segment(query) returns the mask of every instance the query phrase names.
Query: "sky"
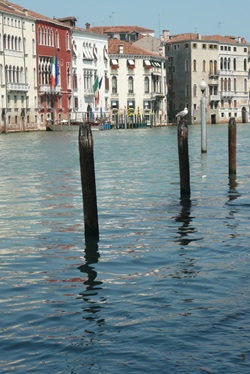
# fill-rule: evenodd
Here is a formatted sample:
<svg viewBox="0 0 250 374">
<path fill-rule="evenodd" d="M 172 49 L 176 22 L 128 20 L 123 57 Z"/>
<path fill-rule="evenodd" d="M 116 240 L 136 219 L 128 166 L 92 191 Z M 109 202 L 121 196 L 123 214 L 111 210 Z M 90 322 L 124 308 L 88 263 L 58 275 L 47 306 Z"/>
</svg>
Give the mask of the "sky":
<svg viewBox="0 0 250 374">
<path fill-rule="evenodd" d="M 160 36 L 163 30 L 169 30 L 171 35 L 194 32 L 204 35 L 211 35 L 218 34 L 223 36 L 228 35 L 244 37 L 250 43 L 250 0 L 239 0 L 235 2 L 228 0 L 211 0 L 207 1 L 197 0 L 123 0 L 54 0 L 16 0 L 11 2 L 13 2 L 24 7 L 53 18 L 53 16 L 58 17 L 74 16 L 78 19 L 77 26 L 84 28 L 87 22 L 94 26 L 137 26 L 154 29 L 156 38 Z"/>
</svg>

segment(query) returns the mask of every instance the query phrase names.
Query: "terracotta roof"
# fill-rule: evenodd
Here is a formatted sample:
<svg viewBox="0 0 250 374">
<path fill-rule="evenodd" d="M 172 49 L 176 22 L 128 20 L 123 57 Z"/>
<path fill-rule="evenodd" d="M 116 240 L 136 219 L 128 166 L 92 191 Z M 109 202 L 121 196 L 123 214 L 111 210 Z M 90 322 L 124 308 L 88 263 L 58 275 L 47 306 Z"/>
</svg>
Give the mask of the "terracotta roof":
<svg viewBox="0 0 250 374">
<path fill-rule="evenodd" d="M 69 26 L 65 25 L 57 20 L 56 19 L 47 17 L 43 15 L 27 9 L 22 6 L 16 4 L 8 1 L 6 0 L 0 0 L 0 9 L 2 6 L 2 10 L 5 11 L 13 13 L 20 16 L 27 16 L 35 19 L 49 22 L 65 28 L 70 28 Z"/>
<path fill-rule="evenodd" d="M 123 52 L 122 54 L 127 55 L 142 55 L 160 58 L 160 59 L 164 57 L 158 55 L 158 54 L 146 51 L 146 50 L 139 47 L 136 47 L 134 44 L 123 41 L 116 39 L 109 39 L 108 42 L 108 53 L 112 55 L 117 54 L 121 54 L 119 50 L 119 46 L 123 45 Z"/>
<path fill-rule="evenodd" d="M 185 41 L 196 41 L 194 40 L 201 41 L 207 41 L 223 43 L 230 43 L 235 44 L 240 43 L 245 44 L 246 42 L 244 38 L 240 38 L 240 42 L 238 37 L 231 36 L 211 35 L 211 36 L 195 34 L 196 33 L 183 33 L 185 34 L 181 34 L 170 36 L 170 39 L 165 42 L 170 43 Z"/>
<path fill-rule="evenodd" d="M 96 26 L 94 27 L 90 27 L 89 30 L 93 32 L 102 33 L 130 33 L 134 32 L 141 33 L 154 33 L 154 30 L 149 29 L 137 26 Z"/>
</svg>

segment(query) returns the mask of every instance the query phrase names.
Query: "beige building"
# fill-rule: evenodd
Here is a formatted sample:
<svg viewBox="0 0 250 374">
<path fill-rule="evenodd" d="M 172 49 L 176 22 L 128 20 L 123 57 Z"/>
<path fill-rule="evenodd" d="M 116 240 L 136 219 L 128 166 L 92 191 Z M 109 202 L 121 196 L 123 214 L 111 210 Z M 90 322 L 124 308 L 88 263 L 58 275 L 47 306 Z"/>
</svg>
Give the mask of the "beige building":
<svg viewBox="0 0 250 374">
<path fill-rule="evenodd" d="M 244 38 L 237 38 L 229 36 L 225 37 L 217 35 L 209 36 L 204 36 L 190 33 L 170 36 L 169 31 L 163 31 L 163 39 L 166 43 L 166 55 L 168 58 L 167 68 L 168 84 L 169 115 L 170 121 L 175 121 L 175 116 L 177 112 L 187 106 L 189 110 L 187 120 L 191 123 L 200 123 L 201 119 L 200 108 L 201 93 L 200 84 L 203 79 L 206 83 L 206 117 L 207 123 L 227 123 L 231 117 L 235 117 L 237 122 L 248 122 L 249 113 L 248 102 L 249 98 L 248 89 L 248 46 Z"/>
<path fill-rule="evenodd" d="M 110 111 L 112 115 L 122 115 L 129 112 L 142 116 L 148 120 L 152 120 L 152 125 L 167 124 L 167 118 L 166 83 L 166 58 L 137 47 L 133 44 L 116 39 L 109 39 L 109 45 L 108 49 L 110 64 L 109 68 L 110 86 Z"/>
</svg>

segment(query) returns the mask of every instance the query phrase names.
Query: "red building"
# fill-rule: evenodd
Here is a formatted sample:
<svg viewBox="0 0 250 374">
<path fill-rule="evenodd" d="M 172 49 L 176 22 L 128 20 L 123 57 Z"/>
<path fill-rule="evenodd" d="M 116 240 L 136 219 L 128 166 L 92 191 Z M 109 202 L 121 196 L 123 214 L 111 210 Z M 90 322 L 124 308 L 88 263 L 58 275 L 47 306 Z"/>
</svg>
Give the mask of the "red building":
<svg viewBox="0 0 250 374">
<path fill-rule="evenodd" d="M 30 11 L 31 15 L 36 18 L 36 38 L 37 60 L 38 104 L 38 111 L 41 124 L 59 123 L 64 119 L 68 119 L 72 106 L 72 64 L 71 41 L 71 28 L 54 19 L 48 18 L 39 14 L 39 15 Z"/>
</svg>

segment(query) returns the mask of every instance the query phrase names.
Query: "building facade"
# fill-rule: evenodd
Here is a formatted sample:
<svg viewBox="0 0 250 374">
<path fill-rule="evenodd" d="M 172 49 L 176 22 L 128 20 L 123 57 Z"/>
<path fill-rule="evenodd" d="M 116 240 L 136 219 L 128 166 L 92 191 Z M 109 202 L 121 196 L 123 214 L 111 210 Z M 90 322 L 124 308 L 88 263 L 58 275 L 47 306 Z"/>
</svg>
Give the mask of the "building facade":
<svg viewBox="0 0 250 374">
<path fill-rule="evenodd" d="M 25 9 L 14 9 L 8 2 L 4 4 L 0 4 L 0 22 L 1 26 L 0 39 L 0 61 L 1 99 L 1 109 L 0 126 L 2 132 L 23 131 L 31 130 L 37 127 L 37 90 L 36 67 L 36 46 L 35 19 L 29 16 Z"/>
<path fill-rule="evenodd" d="M 36 17 L 37 60 L 37 68 L 38 106 L 38 122 L 42 125 L 57 124 L 64 120 L 68 120 L 73 109 L 72 71 L 71 28 L 57 20 L 53 20 L 42 16 Z M 51 72 L 54 72 L 54 78 Z"/>
<path fill-rule="evenodd" d="M 207 123 L 227 123 L 230 117 L 235 117 L 237 122 L 248 122 L 248 99 L 249 95 L 248 90 L 248 47 L 244 38 L 224 37 L 218 35 L 210 36 L 203 36 L 199 34 L 182 34 L 171 37 L 168 31 L 164 31 L 163 35 L 166 42 L 166 54 L 168 58 L 167 68 L 168 80 L 168 90 L 169 112 L 170 120 L 174 121 L 177 112 L 187 106 L 189 110 L 188 119 L 190 123 L 200 123 L 201 116 L 200 109 L 201 92 L 200 85 L 203 78 L 206 83 L 206 117 Z"/>
<path fill-rule="evenodd" d="M 74 100 L 73 107 L 72 119 L 80 120 L 83 118 L 88 118 L 93 120 L 97 117 L 107 117 L 109 114 L 109 86 L 107 85 L 108 77 L 108 46 L 107 37 L 103 34 L 99 34 L 86 30 L 74 27 L 72 30 L 72 46 L 73 62 L 72 60 L 73 96 Z"/>
<path fill-rule="evenodd" d="M 109 39 L 109 56 L 110 62 L 109 66 L 110 88 L 110 111 L 113 117 L 117 114 L 121 116 L 127 113 L 143 116 L 148 120 L 152 117 L 154 125 L 167 124 L 166 78 L 166 59 L 156 54 L 151 53 L 137 47 L 132 44 L 115 39 Z"/>
</svg>

